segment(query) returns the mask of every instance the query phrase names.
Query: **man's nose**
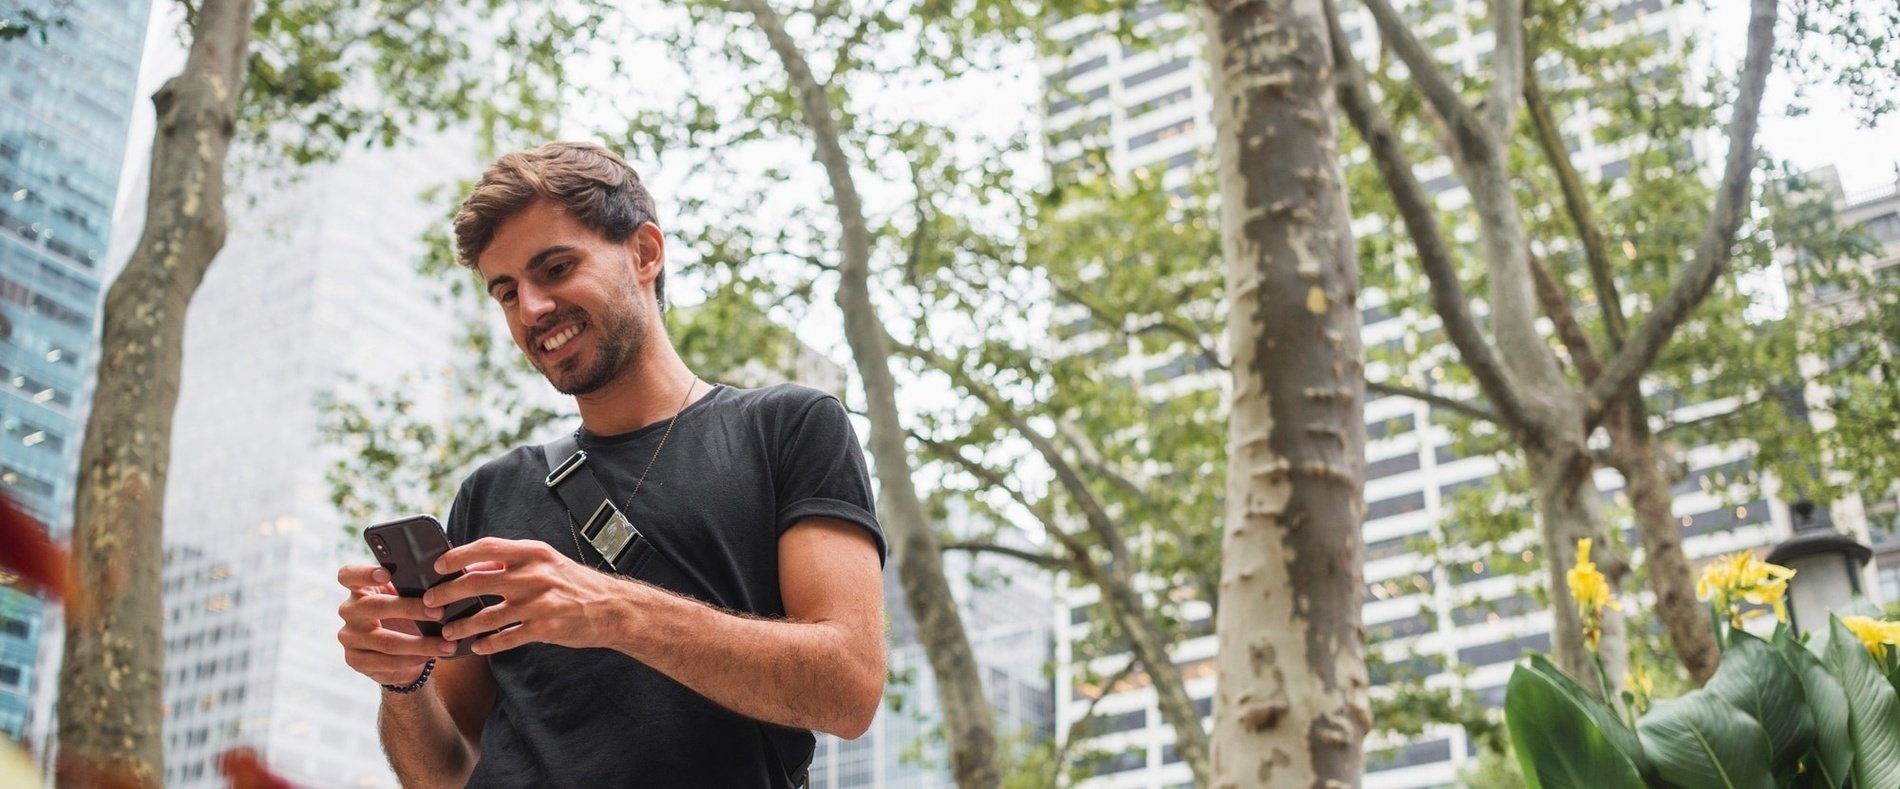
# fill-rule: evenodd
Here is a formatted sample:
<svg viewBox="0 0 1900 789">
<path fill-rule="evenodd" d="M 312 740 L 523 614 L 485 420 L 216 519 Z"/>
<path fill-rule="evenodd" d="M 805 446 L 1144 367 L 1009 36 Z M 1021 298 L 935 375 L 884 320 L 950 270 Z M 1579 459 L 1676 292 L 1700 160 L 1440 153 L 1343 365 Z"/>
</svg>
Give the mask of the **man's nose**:
<svg viewBox="0 0 1900 789">
<path fill-rule="evenodd" d="M 555 310 L 556 306 L 555 302 L 548 293 L 532 285 L 523 285 L 518 287 L 517 294 L 521 318 L 524 324 L 531 326 L 535 325 L 544 317 Z"/>
</svg>

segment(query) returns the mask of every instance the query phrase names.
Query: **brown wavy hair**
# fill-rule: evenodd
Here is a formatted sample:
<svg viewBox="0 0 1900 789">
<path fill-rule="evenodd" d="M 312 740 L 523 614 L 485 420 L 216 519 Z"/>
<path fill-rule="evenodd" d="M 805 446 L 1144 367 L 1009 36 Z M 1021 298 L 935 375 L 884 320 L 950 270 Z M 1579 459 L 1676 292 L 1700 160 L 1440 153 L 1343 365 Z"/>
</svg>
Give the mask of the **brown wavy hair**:
<svg viewBox="0 0 1900 789">
<path fill-rule="evenodd" d="M 549 142 L 536 148 L 505 154 L 490 164 L 452 221 L 459 264 L 475 270 L 479 256 L 490 244 L 498 226 L 540 198 L 558 202 L 568 214 L 614 243 L 623 242 L 643 224 L 656 221 L 654 203 L 636 171 L 619 155 L 599 144 L 584 142 Z M 663 269 L 654 282 L 658 307 L 665 309 Z"/>
</svg>

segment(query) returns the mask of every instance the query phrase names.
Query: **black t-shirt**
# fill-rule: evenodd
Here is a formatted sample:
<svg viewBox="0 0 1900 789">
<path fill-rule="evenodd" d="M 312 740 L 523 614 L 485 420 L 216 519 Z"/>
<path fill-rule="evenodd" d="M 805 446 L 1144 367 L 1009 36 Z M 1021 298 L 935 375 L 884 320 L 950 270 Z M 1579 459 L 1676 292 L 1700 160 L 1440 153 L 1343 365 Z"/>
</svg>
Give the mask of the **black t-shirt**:
<svg viewBox="0 0 1900 789">
<path fill-rule="evenodd" d="M 841 403 L 821 391 L 785 384 L 758 391 L 718 387 L 682 412 L 638 494 L 628 500 L 668 426 L 665 420 L 624 435 L 579 437 L 591 468 L 631 521 L 667 561 L 644 561 L 634 576 L 725 610 L 782 618 L 777 545 L 782 533 L 806 517 L 823 516 L 860 524 L 885 552 L 863 456 Z M 530 644 L 488 657 L 498 694 L 481 736 L 481 755 L 468 786 L 791 787 L 791 774 L 807 763 L 816 744 L 811 733 L 758 722 L 726 710 L 687 687 L 616 651 Z M 446 527 L 456 546 L 484 536 L 540 540 L 589 565 L 602 564 L 591 545 L 578 546 L 563 505 L 544 484 L 548 469 L 541 447 L 524 445 L 485 465 L 463 482 Z"/>
</svg>

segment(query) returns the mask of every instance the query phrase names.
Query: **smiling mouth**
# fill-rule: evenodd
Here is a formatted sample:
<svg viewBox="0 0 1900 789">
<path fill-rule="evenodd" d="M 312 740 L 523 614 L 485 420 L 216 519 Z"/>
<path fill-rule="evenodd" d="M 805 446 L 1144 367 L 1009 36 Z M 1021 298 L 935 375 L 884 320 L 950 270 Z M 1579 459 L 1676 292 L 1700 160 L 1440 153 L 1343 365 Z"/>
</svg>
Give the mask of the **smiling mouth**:
<svg viewBox="0 0 1900 789">
<path fill-rule="evenodd" d="M 560 349 L 582 331 L 583 325 L 577 324 L 553 334 L 541 341 L 540 348 L 545 353 L 551 353 Z"/>
</svg>

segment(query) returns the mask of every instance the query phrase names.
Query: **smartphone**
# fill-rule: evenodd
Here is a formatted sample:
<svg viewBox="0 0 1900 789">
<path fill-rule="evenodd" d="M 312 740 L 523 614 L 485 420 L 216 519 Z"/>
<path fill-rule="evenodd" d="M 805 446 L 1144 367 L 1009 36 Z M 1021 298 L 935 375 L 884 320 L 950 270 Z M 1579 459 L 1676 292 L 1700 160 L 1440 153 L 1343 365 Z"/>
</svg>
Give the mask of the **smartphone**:
<svg viewBox="0 0 1900 789">
<path fill-rule="evenodd" d="M 364 537 L 380 565 L 390 574 L 392 584 L 401 597 L 420 598 L 427 589 L 462 576 L 462 570 L 446 575 L 435 572 L 434 562 L 451 547 L 445 531 L 437 518 L 425 514 L 411 516 L 373 525 L 364 531 Z M 443 622 L 419 620 L 415 623 L 424 636 L 441 638 L 442 623 L 466 618 L 487 607 L 482 599 L 477 597 L 460 600 L 445 607 Z M 457 641 L 458 650 L 450 657 L 459 657 L 471 654 L 472 643 L 482 636 L 474 636 Z"/>
</svg>

